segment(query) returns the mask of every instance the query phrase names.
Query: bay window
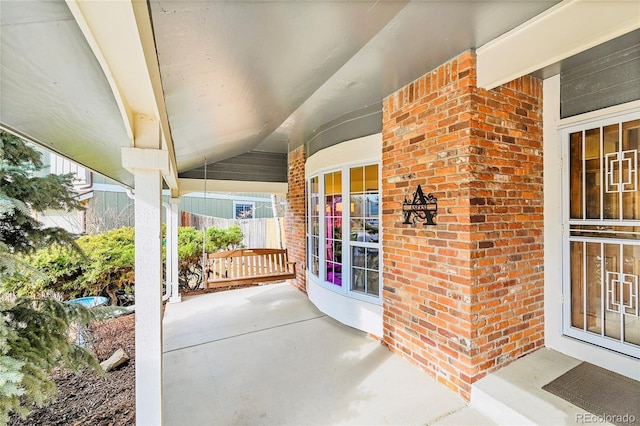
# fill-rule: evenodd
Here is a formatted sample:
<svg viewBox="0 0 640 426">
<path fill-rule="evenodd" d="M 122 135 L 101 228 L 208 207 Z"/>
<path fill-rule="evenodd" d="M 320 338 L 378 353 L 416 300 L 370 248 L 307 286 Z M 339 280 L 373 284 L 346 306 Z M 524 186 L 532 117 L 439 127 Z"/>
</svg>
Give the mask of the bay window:
<svg viewBox="0 0 640 426">
<path fill-rule="evenodd" d="M 366 164 L 364 165 L 344 166 L 339 169 L 329 170 L 312 177 L 308 181 L 308 224 L 308 253 L 309 273 L 323 287 L 351 297 L 380 303 L 380 267 L 379 164 Z"/>
</svg>

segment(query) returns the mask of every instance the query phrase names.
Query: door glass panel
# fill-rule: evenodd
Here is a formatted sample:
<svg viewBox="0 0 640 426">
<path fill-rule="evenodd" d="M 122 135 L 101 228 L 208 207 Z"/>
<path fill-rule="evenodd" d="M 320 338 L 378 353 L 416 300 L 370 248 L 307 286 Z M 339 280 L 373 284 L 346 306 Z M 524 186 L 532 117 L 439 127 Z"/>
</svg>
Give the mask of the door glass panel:
<svg viewBox="0 0 640 426">
<path fill-rule="evenodd" d="M 640 317 L 639 299 L 640 255 L 640 246 L 624 246 L 623 255 L 623 269 L 624 275 L 621 284 L 621 291 L 623 303 L 624 341 L 640 345 Z"/>
<path fill-rule="evenodd" d="M 585 134 L 585 180 L 584 184 L 586 191 L 586 219 L 600 219 L 600 190 L 601 186 L 600 161 L 600 128 L 587 130 Z"/>
<path fill-rule="evenodd" d="M 619 284 L 620 278 L 619 259 L 620 245 L 616 244 L 605 244 L 605 260 L 606 282 L 605 311 L 604 315 L 605 329 L 605 335 L 612 338 L 620 339 L 620 318 L 619 311 L 620 299 Z"/>
<path fill-rule="evenodd" d="M 624 184 L 622 195 L 623 199 L 623 219 L 632 220 L 640 220 L 640 191 L 638 191 L 638 150 L 640 143 L 640 120 L 633 120 L 622 124 L 622 172 Z"/>
<path fill-rule="evenodd" d="M 604 170 L 604 219 L 620 219 L 620 191 L 619 193 L 620 171 L 619 162 L 616 160 L 619 153 L 619 144 L 618 142 L 619 128 L 618 124 L 604 127 L 603 144 L 604 150 L 603 154 Z"/>
<path fill-rule="evenodd" d="M 571 269 L 570 273 L 571 285 L 571 325 L 576 328 L 584 329 L 584 315 L 585 315 L 584 300 L 584 243 L 580 241 L 573 241 L 570 243 Z"/>
<path fill-rule="evenodd" d="M 586 243 L 587 250 L 586 257 L 586 277 L 585 290 L 583 294 L 584 302 L 586 306 L 586 314 L 584 320 L 586 330 L 595 333 L 601 333 L 601 327 L 600 315 L 601 308 L 602 270 L 601 243 Z"/>
<path fill-rule="evenodd" d="M 583 133 L 581 131 L 570 134 L 570 162 L 569 166 L 570 172 L 570 217 L 573 219 L 583 219 L 583 187 L 582 183 L 583 179 L 583 171 L 582 152 L 583 145 L 582 137 Z"/>
</svg>

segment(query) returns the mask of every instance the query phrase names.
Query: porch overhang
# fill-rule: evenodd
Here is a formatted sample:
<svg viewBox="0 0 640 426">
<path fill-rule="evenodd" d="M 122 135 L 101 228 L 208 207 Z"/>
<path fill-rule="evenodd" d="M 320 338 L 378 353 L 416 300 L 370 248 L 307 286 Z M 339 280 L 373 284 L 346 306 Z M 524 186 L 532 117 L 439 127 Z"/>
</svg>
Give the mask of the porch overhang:
<svg viewBox="0 0 640 426">
<path fill-rule="evenodd" d="M 520 77 L 548 67 L 556 66 L 549 72 L 556 74 L 560 72 L 560 64 L 563 60 L 640 28 L 640 3 L 633 1 L 564 1 L 528 21 L 477 49 L 477 68 L 478 87 L 491 89 Z"/>
</svg>

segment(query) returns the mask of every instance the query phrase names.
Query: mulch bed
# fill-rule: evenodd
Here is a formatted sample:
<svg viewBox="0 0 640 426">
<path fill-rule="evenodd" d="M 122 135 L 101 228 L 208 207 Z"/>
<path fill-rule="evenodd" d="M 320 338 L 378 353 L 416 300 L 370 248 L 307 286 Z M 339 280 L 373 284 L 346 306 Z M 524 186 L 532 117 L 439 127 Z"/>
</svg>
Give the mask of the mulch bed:
<svg viewBox="0 0 640 426">
<path fill-rule="evenodd" d="M 78 373 L 62 369 L 54 374 L 54 381 L 58 389 L 57 399 L 53 404 L 42 408 L 35 408 L 25 420 L 15 416 L 10 419 L 8 426 L 45 425 L 49 426 L 70 425 L 114 426 L 135 425 L 135 313 L 94 324 L 92 343 L 94 353 L 100 361 L 107 359 L 119 348 L 123 348 L 130 358 L 129 362 L 115 370 L 108 372 L 104 378 L 92 370 L 84 369 Z M 254 285 L 243 285 L 211 289 L 202 289 L 183 292 L 183 296 L 189 296 L 256 286 Z"/>
<path fill-rule="evenodd" d="M 131 425 L 135 424 L 135 339 L 134 335 L 135 323 L 135 313 L 125 316 L 94 324 L 95 351 L 100 362 L 122 347 L 131 358 L 128 363 L 102 377 L 91 369 L 85 369 L 78 373 L 66 370 L 58 371 L 53 377 L 58 389 L 57 401 L 47 407 L 35 408 L 25 420 L 12 416 L 8 425 L 91 425 L 102 426 Z"/>
</svg>

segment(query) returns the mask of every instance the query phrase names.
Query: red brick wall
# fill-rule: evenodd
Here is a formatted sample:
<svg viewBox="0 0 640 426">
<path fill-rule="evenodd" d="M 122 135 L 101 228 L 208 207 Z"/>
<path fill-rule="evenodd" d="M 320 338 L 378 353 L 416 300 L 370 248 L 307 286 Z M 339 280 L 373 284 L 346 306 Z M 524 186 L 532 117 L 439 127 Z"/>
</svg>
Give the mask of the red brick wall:
<svg viewBox="0 0 640 426">
<path fill-rule="evenodd" d="M 300 290 L 306 292 L 306 213 L 305 194 L 306 190 L 305 181 L 305 156 L 304 145 L 289 153 L 288 162 L 288 191 L 286 199 L 285 220 L 285 237 L 289 260 L 296 262 L 297 279 L 290 281 Z"/>
<path fill-rule="evenodd" d="M 469 400 L 471 384 L 486 374 L 543 345 L 543 282 L 542 81 L 532 77 L 524 77 L 490 91 L 477 88 L 475 53 L 465 52 L 385 99 L 383 106 L 383 187 L 382 191 L 384 266 L 384 344 L 430 373 Z M 405 196 L 411 197 L 418 184 L 438 198 L 437 226 L 404 225 L 401 206 Z"/>
</svg>

